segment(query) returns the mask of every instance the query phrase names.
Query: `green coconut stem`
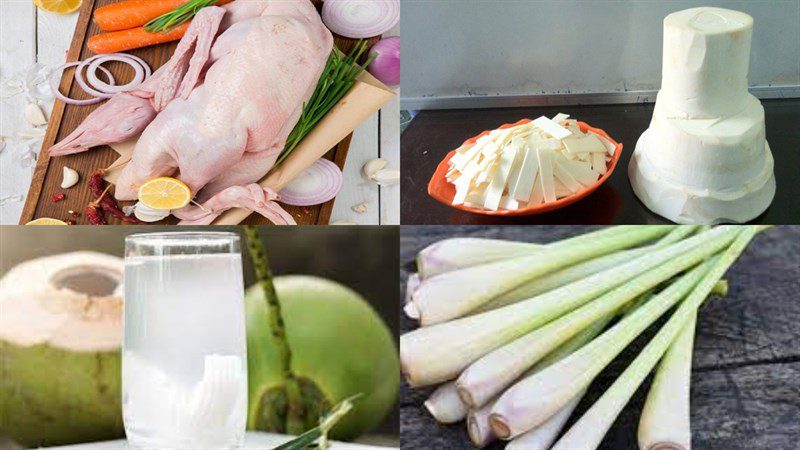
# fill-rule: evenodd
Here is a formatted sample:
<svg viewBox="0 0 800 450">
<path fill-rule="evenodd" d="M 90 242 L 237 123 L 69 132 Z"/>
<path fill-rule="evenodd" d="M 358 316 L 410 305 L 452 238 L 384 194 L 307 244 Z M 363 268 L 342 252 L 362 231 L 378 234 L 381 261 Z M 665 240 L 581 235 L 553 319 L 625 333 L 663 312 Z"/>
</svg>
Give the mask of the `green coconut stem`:
<svg viewBox="0 0 800 450">
<path fill-rule="evenodd" d="M 292 434 L 297 434 L 305 431 L 304 419 L 304 406 L 301 389 L 292 369 L 292 355 L 286 334 L 285 326 L 281 311 L 281 306 L 273 282 L 273 275 L 270 268 L 268 255 L 259 236 L 258 227 L 252 226 L 246 226 L 245 231 L 247 239 L 249 252 L 258 282 L 263 291 L 269 313 L 269 329 L 278 345 L 277 350 L 281 363 L 281 370 L 285 378 L 284 386 L 287 402 L 286 420 L 285 431 Z"/>
</svg>

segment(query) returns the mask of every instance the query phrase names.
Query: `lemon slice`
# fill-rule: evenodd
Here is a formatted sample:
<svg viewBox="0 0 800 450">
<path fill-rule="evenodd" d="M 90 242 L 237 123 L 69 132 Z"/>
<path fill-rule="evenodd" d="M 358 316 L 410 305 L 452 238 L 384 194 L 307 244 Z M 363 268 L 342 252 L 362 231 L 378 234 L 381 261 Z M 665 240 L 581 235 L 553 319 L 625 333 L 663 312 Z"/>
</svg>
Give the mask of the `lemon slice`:
<svg viewBox="0 0 800 450">
<path fill-rule="evenodd" d="M 52 218 L 39 218 L 28 222 L 27 221 L 26 225 L 68 225 L 67 223 L 61 220 Z"/>
<path fill-rule="evenodd" d="M 146 182 L 139 188 L 138 195 L 139 201 L 147 207 L 157 210 L 169 210 L 181 208 L 187 205 L 190 201 L 192 197 L 191 191 L 187 185 L 179 180 L 169 177 L 159 177 Z"/>
<path fill-rule="evenodd" d="M 34 0 L 35 5 L 40 9 L 50 12 L 60 14 L 69 14 L 79 9 L 82 3 L 82 0 Z"/>
</svg>

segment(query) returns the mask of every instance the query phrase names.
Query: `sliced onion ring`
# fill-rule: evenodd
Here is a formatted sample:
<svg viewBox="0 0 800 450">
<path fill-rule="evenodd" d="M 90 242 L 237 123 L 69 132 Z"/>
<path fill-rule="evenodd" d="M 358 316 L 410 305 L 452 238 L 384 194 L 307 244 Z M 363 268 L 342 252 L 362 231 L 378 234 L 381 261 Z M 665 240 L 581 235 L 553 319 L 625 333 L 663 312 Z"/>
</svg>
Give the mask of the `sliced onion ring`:
<svg viewBox="0 0 800 450">
<path fill-rule="evenodd" d="M 63 65 L 54 70 L 50 75 L 49 83 L 52 91 L 55 97 L 67 104 L 74 105 L 88 105 L 97 103 L 103 100 L 103 98 L 94 97 L 90 99 L 83 100 L 73 99 L 66 96 L 59 91 L 59 83 L 60 77 L 56 77 L 55 74 L 61 74 L 66 69 L 77 65 L 76 72 L 80 70 L 81 62 L 71 62 Z"/>
<path fill-rule="evenodd" d="M 105 55 L 97 55 L 80 62 L 67 63 L 52 72 L 50 76 L 50 85 L 56 97 L 68 104 L 77 105 L 86 105 L 93 104 L 111 97 L 116 93 L 132 89 L 139 85 L 151 75 L 151 69 L 147 63 L 136 56 L 120 53 Z M 62 73 L 65 68 L 76 66 L 74 78 L 79 86 L 94 98 L 86 100 L 78 100 L 67 97 L 59 92 L 57 75 Z M 133 81 L 118 87 L 112 73 L 100 65 L 108 61 L 118 61 L 130 65 L 135 72 Z M 98 69 L 108 77 L 108 82 L 101 81 L 97 74 Z M 86 74 L 87 80 L 84 80 L 83 69 L 88 67 Z"/>
<path fill-rule="evenodd" d="M 369 1 L 359 0 L 325 0 L 322 9 L 322 19 L 326 26 L 332 31 L 341 36 L 358 39 L 371 37 L 380 35 L 389 30 L 397 24 L 400 18 L 400 0 L 373 0 Z"/>
<path fill-rule="evenodd" d="M 95 89 L 91 86 L 84 80 L 82 72 L 85 67 L 98 58 L 98 56 L 94 56 L 81 62 L 75 70 L 74 76 L 75 80 L 82 89 L 86 92 L 94 97 L 105 99 L 110 98 L 114 94 L 102 92 Z"/>
<path fill-rule="evenodd" d="M 336 164 L 324 158 L 320 158 L 290 182 L 278 193 L 282 203 L 297 206 L 308 206 L 322 204 L 334 198 L 342 188 L 343 182 L 343 173 Z"/>
<path fill-rule="evenodd" d="M 131 89 L 141 84 L 146 76 L 143 67 L 137 63 L 133 63 L 129 59 L 121 57 L 116 57 L 112 55 L 105 55 L 96 59 L 89 64 L 86 74 L 88 81 L 99 90 L 105 94 L 112 94 Z M 96 72 L 100 65 L 108 61 L 120 61 L 128 64 L 134 69 L 135 73 L 134 77 L 129 83 L 119 86 L 105 83 L 97 77 Z"/>
</svg>

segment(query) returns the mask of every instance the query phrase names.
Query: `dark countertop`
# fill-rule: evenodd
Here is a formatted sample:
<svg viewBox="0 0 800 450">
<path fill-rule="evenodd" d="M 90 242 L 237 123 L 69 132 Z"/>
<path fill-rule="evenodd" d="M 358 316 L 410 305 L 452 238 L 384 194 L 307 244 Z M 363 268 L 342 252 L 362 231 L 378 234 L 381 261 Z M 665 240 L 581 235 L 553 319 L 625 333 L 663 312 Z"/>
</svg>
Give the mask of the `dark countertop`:
<svg viewBox="0 0 800 450">
<path fill-rule="evenodd" d="M 401 139 L 401 223 L 408 224 L 629 224 L 669 223 L 644 207 L 631 190 L 627 175 L 627 167 L 638 137 L 649 126 L 654 104 L 625 104 L 619 105 L 571 106 L 452 110 L 428 110 L 419 112 L 403 133 Z M 488 129 L 494 129 L 505 123 L 513 123 L 522 118 L 551 117 L 560 111 L 577 119 L 604 130 L 613 138 L 624 145 L 622 157 L 612 176 L 592 195 L 572 205 L 546 214 L 518 217 L 495 217 L 464 212 L 437 202 L 427 194 L 427 185 L 436 167 L 448 152 L 460 146 L 463 141 Z M 800 99 L 762 100 L 766 114 L 766 133 L 775 161 L 777 191 L 771 207 L 754 221 L 757 223 L 776 224 L 800 224 L 800 130 Z"/>
<path fill-rule="evenodd" d="M 691 403 L 694 450 L 796 450 L 800 434 L 800 294 L 800 226 L 771 228 L 760 234 L 726 275 L 730 284 L 729 295 L 724 299 L 712 298 L 702 308 L 699 316 L 694 350 Z M 489 237 L 522 240 L 543 243 L 586 232 L 590 227 L 551 226 L 503 227 L 443 226 L 413 227 L 403 226 L 401 230 L 400 261 L 403 287 L 414 266 L 414 257 L 419 250 L 440 239 L 457 236 Z M 404 382 L 401 386 L 400 427 L 402 448 L 422 450 L 472 449 L 463 423 L 447 426 L 438 425 L 421 405 L 433 389 L 412 389 Z M 611 428 L 600 448 L 608 450 L 635 450 L 638 420 L 650 382 L 648 378 Z M 658 328 L 651 326 L 644 336 L 633 343 L 597 378 L 574 414 L 582 414 L 604 391 L 627 366 Z M 416 328 L 415 322 L 404 317 L 401 321 L 401 332 Z M 502 444 L 495 444 L 487 450 L 502 450 Z M 579 416 L 573 415 L 567 427 Z"/>
</svg>

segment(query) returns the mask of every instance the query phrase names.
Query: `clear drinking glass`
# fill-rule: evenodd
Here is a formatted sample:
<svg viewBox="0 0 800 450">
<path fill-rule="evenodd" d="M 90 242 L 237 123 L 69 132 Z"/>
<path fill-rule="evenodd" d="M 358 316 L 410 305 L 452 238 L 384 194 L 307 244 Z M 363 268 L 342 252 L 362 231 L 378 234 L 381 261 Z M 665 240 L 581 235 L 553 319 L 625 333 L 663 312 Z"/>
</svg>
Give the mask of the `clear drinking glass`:
<svg viewBox="0 0 800 450">
<path fill-rule="evenodd" d="M 239 236 L 233 233 L 205 232 L 171 232 L 131 235 L 125 239 L 125 301 L 122 367 L 124 424 L 129 444 L 136 448 L 181 449 L 232 449 L 242 445 L 246 426 L 247 393 L 246 345 L 243 280 Z"/>
</svg>

